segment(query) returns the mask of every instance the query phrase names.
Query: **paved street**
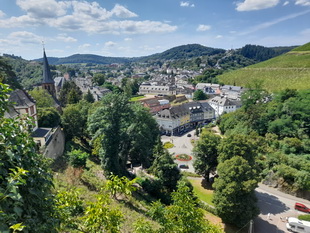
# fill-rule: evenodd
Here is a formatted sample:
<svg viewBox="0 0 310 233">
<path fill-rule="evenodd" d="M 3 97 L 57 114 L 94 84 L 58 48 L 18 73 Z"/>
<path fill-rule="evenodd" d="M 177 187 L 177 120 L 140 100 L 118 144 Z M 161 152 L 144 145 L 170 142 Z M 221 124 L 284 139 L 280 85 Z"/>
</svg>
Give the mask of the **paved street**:
<svg viewBox="0 0 310 233">
<path fill-rule="evenodd" d="M 301 214 L 305 213 L 298 211 L 294 209 L 295 202 L 300 202 L 310 207 L 310 201 L 306 200 L 281 192 L 274 188 L 272 188 L 262 184 L 259 184 L 259 186 L 256 190 L 256 194 L 258 199 L 258 204 L 261 212 L 258 218 L 254 222 L 254 227 L 255 233 L 279 233 L 288 232 L 286 228 L 286 222 L 284 221 L 286 217 L 292 217 L 292 216 L 296 217 Z M 268 213 L 270 213 L 270 218 L 268 221 Z M 282 217 L 283 221 L 279 218 Z"/>
<path fill-rule="evenodd" d="M 167 142 L 168 141 L 174 144 L 174 147 L 167 150 L 172 154 L 175 155 L 180 154 L 184 154 L 191 155 L 193 158 L 192 152 L 193 146 L 191 143 L 191 139 L 195 139 L 198 137 L 194 136 L 195 129 L 186 133 L 182 136 L 162 136 L 161 138 L 163 143 Z M 190 166 L 189 167 L 189 169 L 184 169 L 184 171 L 194 172 L 194 169 L 192 165 L 193 161 L 194 160 L 188 161 L 183 161 L 175 160 L 175 161 L 178 165 L 182 164 Z M 188 134 L 191 134 L 191 137 L 187 137 Z"/>
</svg>

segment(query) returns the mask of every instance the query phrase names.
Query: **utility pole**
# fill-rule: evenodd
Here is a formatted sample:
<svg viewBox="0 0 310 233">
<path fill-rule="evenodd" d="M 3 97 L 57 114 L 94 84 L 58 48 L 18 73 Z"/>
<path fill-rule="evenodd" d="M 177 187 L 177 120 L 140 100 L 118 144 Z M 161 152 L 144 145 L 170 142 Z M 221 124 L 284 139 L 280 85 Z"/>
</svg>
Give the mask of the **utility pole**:
<svg viewBox="0 0 310 233">
<path fill-rule="evenodd" d="M 250 221 L 249 233 L 253 233 L 254 232 L 253 229 L 253 220 Z"/>
</svg>

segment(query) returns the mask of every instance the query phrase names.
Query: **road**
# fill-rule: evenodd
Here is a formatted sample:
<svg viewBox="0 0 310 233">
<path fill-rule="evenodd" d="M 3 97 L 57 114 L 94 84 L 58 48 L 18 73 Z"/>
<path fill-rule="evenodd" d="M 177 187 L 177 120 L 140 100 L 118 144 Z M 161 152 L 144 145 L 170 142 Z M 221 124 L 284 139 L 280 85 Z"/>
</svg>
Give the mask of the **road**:
<svg viewBox="0 0 310 233">
<path fill-rule="evenodd" d="M 254 224 L 254 233 L 280 233 L 287 232 L 285 218 L 288 217 L 296 217 L 299 215 L 304 213 L 294 209 L 295 202 L 300 202 L 310 207 L 310 201 L 303 199 L 281 192 L 274 188 L 261 184 L 259 186 L 256 190 L 256 195 L 258 199 L 258 205 L 260 209 L 260 215 L 255 219 Z M 270 213 L 270 219 L 268 219 L 268 213 Z M 280 221 L 282 217 L 283 221 Z"/>
</svg>

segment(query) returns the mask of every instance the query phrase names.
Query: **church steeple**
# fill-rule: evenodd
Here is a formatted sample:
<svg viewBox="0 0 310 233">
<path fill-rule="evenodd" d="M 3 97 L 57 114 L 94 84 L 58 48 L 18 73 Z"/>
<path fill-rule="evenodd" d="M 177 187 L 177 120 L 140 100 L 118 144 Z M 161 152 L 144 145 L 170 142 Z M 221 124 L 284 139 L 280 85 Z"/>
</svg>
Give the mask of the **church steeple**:
<svg viewBox="0 0 310 233">
<path fill-rule="evenodd" d="M 50 69 L 46 55 L 45 50 L 44 48 L 43 52 L 44 50 L 43 57 L 43 82 L 41 83 L 53 83 L 54 85 L 54 81 L 51 76 Z"/>
<path fill-rule="evenodd" d="M 48 62 L 45 51 L 44 47 L 43 49 L 43 75 L 42 88 L 46 89 L 53 97 L 56 97 L 56 93 L 55 84 L 54 80 L 52 78 L 49 65 Z"/>
</svg>

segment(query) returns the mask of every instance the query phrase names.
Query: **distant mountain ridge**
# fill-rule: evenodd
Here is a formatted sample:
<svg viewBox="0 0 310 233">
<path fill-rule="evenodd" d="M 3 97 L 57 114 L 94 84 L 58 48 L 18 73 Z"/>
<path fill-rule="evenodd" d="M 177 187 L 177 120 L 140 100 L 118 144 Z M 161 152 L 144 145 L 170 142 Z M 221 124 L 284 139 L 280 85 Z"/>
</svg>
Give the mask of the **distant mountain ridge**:
<svg viewBox="0 0 310 233">
<path fill-rule="evenodd" d="M 127 58 L 125 57 L 107 57 L 98 55 L 90 54 L 76 54 L 66 57 L 61 58 L 53 57 L 48 57 L 49 64 L 52 65 L 68 64 L 81 63 L 104 64 L 122 63 L 137 62 L 146 62 L 152 60 L 168 60 L 189 59 L 197 57 L 206 56 L 210 56 L 222 53 L 223 54 L 227 51 L 224 49 L 207 47 L 199 44 L 189 44 L 187 45 L 183 45 L 171 48 L 161 53 L 157 53 L 152 55 L 147 56 Z M 264 51 L 268 50 L 277 51 L 272 53 L 274 57 L 275 56 L 288 51 L 296 47 L 283 47 L 267 48 L 260 45 L 260 48 L 255 50 L 260 51 L 264 48 Z M 41 62 L 42 58 L 38 59 L 33 60 Z"/>
</svg>

